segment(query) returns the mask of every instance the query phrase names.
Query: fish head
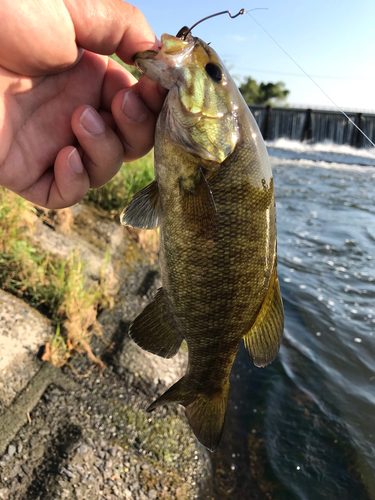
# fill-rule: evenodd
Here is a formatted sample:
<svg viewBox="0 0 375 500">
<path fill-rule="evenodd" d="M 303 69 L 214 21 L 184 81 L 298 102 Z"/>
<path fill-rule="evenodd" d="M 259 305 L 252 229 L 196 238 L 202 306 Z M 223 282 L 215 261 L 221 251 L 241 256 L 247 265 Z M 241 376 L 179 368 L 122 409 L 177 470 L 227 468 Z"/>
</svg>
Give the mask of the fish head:
<svg viewBox="0 0 375 500">
<path fill-rule="evenodd" d="M 200 39 L 189 35 L 185 39 L 163 34 L 161 38 L 161 46 L 159 50 L 138 53 L 135 57 L 135 63 L 141 71 L 170 91 L 165 103 L 166 109 L 164 127 L 174 143 L 188 152 L 205 160 L 221 163 L 233 152 L 240 137 L 237 112 L 239 105 L 239 93 L 237 87 L 216 52 L 207 44 Z"/>
</svg>

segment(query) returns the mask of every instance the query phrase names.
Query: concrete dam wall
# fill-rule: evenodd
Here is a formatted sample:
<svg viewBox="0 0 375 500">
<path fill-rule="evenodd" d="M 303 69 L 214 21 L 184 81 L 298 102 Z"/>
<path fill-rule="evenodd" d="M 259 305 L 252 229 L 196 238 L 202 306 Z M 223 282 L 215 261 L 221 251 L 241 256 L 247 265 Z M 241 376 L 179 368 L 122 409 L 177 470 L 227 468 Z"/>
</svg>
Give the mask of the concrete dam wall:
<svg viewBox="0 0 375 500">
<path fill-rule="evenodd" d="M 280 138 L 287 138 L 292 140 L 316 142 L 330 141 L 337 144 L 346 144 L 356 147 L 372 147 L 369 142 L 349 121 L 343 114 L 338 111 L 290 108 L 282 108 L 250 104 L 249 107 L 253 114 L 265 140 L 274 140 Z M 375 114 L 348 112 L 347 114 L 362 131 L 375 143 Z"/>
</svg>

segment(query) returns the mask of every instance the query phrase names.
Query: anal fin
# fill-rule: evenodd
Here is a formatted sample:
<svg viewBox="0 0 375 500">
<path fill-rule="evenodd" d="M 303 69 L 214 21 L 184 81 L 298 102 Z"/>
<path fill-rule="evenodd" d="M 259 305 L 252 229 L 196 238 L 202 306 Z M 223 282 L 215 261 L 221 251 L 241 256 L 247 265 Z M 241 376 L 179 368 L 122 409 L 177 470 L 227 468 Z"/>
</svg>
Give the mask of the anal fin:
<svg viewBox="0 0 375 500">
<path fill-rule="evenodd" d="M 155 180 L 134 195 L 129 204 L 123 211 L 120 218 L 122 224 L 128 226 L 138 229 L 153 229 L 159 227 L 160 211 L 160 200 L 157 182 Z"/>
<path fill-rule="evenodd" d="M 273 361 L 278 353 L 283 333 L 284 319 L 283 307 L 277 275 L 277 269 L 275 264 L 271 278 L 267 294 L 256 319 L 251 329 L 244 337 L 245 346 L 254 365 L 260 367 L 264 367 Z"/>
<path fill-rule="evenodd" d="M 163 289 L 160 288 L 153 299 L 135 319 L 132 324 L 129 331 L 130 336 L 142 349 L 165 358 L 173 357 L 178 351 L 182 342 L 183 338 L 174 319 L 167 302 Z"/>
</svg>

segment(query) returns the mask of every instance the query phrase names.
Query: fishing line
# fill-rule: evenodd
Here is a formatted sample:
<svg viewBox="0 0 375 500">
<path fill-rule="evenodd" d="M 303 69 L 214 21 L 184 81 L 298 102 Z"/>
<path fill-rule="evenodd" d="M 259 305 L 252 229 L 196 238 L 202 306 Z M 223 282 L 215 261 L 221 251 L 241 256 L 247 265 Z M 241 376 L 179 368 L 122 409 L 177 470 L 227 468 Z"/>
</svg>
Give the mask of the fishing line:
<svg viewBox="0 0 375 500">
<path fill-rule="evenodd" d="M 284 53 L 320 90 L 331 102 L 348 120 L 365 138 L 369 141 L 371 145 L 375 147 L 375 144 L 341 108 L 341 107 L 336 104 L 333 100 L 322 88 L 298 63 L 273 37 L 249 12 L 252 11 L 247 11 L 243 9 L 245 13 L 249 15 L 253 20 L 267 35 Z"/>
<path fill-rule="evenodd" d="M 242 8 L 237 14 L 233 15 L 231 13 L 229 10 L 220 12 L 207 16 L 194 24 L 189 30 L 187 27 L 182 28 L 178 34 L 175 36 L 178 38 L 182 36 L 185 41 L 187 39 L 186 38 L 191 31 L 198 25 L 204 21 L 205 21 L 209 19 L 220 15 L 227 14 L 233 19 L 239 16 L 240 15 L 257 10 L 268 10 L 268 8 L 255 8 L 248 11 Z"/>
</svg>

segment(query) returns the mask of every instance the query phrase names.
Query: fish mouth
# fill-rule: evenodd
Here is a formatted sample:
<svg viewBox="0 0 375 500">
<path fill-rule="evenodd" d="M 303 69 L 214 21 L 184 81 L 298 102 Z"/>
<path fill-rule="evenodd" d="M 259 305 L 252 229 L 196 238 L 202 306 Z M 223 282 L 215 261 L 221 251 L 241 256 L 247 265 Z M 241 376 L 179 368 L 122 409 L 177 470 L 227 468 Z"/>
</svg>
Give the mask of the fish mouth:
<svg viewBox="0 0 375 500">
<path fill-rule="evenodd" d="M 137 68 L 142 72 L 144 72 L 142 68 L 142 61 L 147 60 L 153 60 L 159 52 L 161 50 L 147 50 L 145 51 L 136 53 L 133 58 L 134 63 Z"/>
<path fill-rule="evenodd" d="M 161 50 L 149 50 L 137 53 L 134 57 L 134 62 L 136 66 L 142 74 L 145 74 L 153 80 L 156 81 L 164 87 L 168 89 L 172 88 L 174 81 L 171 77 L 170 73 L 171 65 L 169 61 L 162 57 L 162 51 Z"/>
<path fill-rule="evenodd" d="M 195 45 L 191 40 L 185 41 L 167 34 L 163 34 L 161 38 L 161 47 L 157 50 L 148 50 L 135 54 L 133 59 L 136 66 L 140 71 L 159 83 L 162 86 L 169 90 L 176 84 L 181 68 L 185 66 L 186 62 L 186 55 L 189 59 L 189 54 Z"/>
</svg>

